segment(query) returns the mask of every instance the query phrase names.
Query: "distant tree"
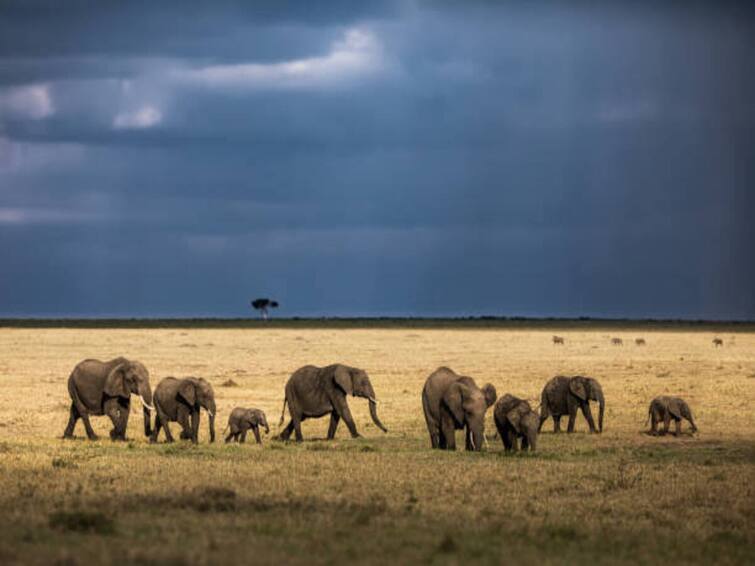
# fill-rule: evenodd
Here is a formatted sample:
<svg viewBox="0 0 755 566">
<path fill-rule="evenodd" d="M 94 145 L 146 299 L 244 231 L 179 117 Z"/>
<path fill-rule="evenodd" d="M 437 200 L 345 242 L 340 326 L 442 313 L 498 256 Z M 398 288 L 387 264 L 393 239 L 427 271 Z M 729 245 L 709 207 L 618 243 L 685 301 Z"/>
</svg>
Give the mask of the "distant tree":
<svg viewBox="0 0 755 566">
<path fill-rule="evenodd" d="M 263 319 L 266 320 L 268 319 L 268 308 L 276 308 L 280 305 L 277 301 L 271 300 L 267 298 L 257 298 L 251 302 L 251 307 L 258 311 L 259 311 Z"/>
</svg>

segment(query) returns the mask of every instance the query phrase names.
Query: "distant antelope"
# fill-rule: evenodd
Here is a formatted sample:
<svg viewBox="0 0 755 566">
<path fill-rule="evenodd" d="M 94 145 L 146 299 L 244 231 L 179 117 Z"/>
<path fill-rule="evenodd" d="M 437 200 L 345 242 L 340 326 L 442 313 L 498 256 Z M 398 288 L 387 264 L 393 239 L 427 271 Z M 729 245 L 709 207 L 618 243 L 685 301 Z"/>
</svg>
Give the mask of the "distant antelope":
<svg viewBox="0 0 755 566">
<path fill-rule="evenodd" d="M 646 344 L 646 342 L 644 338 L 636 338 L 635 340 L 635 344 L 638 346 L 645 346 Z"/>
<path fill-rule="evenodd" d="M 615 337 L 611 339 L 611 344 L 617 346 L 622 346 L 623 344 L 623 340 L 620 338 Z"/>
<path fill-rule="evenodd" d="M 565 342 L 564 338 L 560 336 L 554 335 L 552 338 L 553 344 L 556 345 L 563 345 Z"/>
<path fill-rule="evenodd" d="M 720 338 L 717 337 L 712 340 L 712 342 L 715 347 L 722 347 L 724 344 L 723 340 Z"/>
</svg>

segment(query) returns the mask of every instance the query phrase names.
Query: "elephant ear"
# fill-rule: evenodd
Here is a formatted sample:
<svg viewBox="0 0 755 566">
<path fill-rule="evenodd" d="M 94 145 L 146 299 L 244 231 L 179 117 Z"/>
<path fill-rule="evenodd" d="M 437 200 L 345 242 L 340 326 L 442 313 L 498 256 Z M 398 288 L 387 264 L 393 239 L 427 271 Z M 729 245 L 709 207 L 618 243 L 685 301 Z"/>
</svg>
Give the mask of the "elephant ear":
<svg viewBox="0 0 755 566">
<path fill-rule="evenodd" d="M 461 383 L 453 383 L 447 390 L 443 397 L 443 403 L 452 415 L 457 424 L 461 426 L 465 422 L 463 405 L 468 387 Z"/>
<path fill-rule="evenodd" d="M 131 395 L 126 383 L 126 363 L 120 363 L 109 373 L 105 380 L 104 393 L 110 397 L 118 397 L 129 398 Z"/>
<path fill-rule="evenodd" d="M 569 383 L 569 388 L 570 392 L 583 401 L 587 401 L 587 392 L 584 383 L 583 379 L 579 378 L 573 378 Z"/>
<path fill-rule="evenodd" d="M 260 421 L 258 413 L 255 411 L 248 411 L 246 418 L 247 422 L 252 426 L 256 426 L 258 425 Z"/>
<path fill-rule="evenodd" d="M 674 418 L 678 419 L 682 419 L 681 406 L 679 399 L 670 399 L 668 403 L 668 411 Z"/>
<path fill-rule="evenodd" d="M 189 380 L 184 380 L 179 386 L 178 390 L 178 394 L 185 402 L 191 406 L 194 406 L 196 403 L 196 389 L 194 384 Z"/>
<path fill-rule="evenodd" d="M 348 395 L 353 395 L 353 382 L 351 372 L 345 366 L 337 365 L 334 374 L 334 381 L 338 387 L 339 387 Z"/>
</svg>

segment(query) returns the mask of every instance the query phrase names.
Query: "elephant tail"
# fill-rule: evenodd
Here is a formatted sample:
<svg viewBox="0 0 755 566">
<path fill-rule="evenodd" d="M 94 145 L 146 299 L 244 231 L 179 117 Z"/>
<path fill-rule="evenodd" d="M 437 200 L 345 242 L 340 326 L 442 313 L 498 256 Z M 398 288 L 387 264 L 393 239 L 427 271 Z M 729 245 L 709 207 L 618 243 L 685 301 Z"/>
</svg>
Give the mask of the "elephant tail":
<svg viewBox="0 0 755 566">
<path fill-rule="evenodd" d="M 644 426 L 647 427 L 650 421 L 652 413 L 652 406 L 648 411 L 648 415 Z"/>
<path fill-rule="evenodd" d="M 283 425 L 285 417 L 286 405 L 288 401 L 287 396 L 285 396 L 283 404 L 282 411 L 279 423 L 279 427 Z"/>
</svg>

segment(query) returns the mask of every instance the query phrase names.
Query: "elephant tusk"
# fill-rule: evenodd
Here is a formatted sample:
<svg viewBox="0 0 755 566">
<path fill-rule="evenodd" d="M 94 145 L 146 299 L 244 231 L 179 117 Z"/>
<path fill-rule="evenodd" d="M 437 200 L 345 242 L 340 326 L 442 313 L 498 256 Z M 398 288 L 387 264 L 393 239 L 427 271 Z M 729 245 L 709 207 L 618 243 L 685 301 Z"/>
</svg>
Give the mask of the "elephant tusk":
<svg viewBox="0 0 755 566">
<path fill-rule="evenodd" d="M 144 407 L 148 409 L 150 411 L 155 411 L 155 408 L 146 402 L 142 395 L 139 395 L 139 397 Z"/>
<path fill-rule="evenodd" d="M 379 404 L 377 400 L 373 397 L 371 396 L 369 396 L 367 397 L 370 402 L 376 404 L 374 405 L 378 405 Z"/>
<path fill-rule="evenodd" d="M 470 438 L 470 442 L 473 450 L 476 450 L 476 446 L 474 441 L 474 437 L 473 434 L 470 433 L 469 438 Z"/>
<path fill-rule="evenodd" d="M 214 413 L 211 410 L 207 409 L 207 412 L 210 417 L 214 417 Z"/>
</svg>

